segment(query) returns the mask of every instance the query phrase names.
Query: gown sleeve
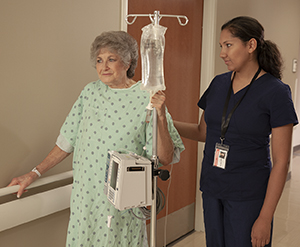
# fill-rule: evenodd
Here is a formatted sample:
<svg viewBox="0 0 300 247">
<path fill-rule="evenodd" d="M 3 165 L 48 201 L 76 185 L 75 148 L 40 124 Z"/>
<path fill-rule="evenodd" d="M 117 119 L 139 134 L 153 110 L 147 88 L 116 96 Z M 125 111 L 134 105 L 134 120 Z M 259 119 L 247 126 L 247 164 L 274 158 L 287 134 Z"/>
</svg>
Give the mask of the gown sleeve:
<svg viewBox="0 0 300 247">
<path fill-rule="evenodd" d="M 59 148 L 68 153 L 74 152 L 73 151 L 75 146 L 80 124 L 82 117 L 83 107 L 82 100 L 84 97 L 84 89 L 76 101 L 73 105 L 71 110 L 65 120 L 60 130 L 60 133 L 57 139 L 56 144 Z"/>
</svg>

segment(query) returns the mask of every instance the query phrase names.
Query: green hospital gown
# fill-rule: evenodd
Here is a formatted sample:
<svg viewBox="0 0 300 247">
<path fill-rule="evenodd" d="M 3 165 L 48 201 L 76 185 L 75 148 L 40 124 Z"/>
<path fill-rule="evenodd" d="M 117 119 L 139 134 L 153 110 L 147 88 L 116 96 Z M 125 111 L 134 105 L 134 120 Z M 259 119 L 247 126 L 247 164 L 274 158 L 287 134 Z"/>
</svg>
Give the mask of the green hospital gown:
<svg viewBox="0 0 300 247">
<path fill-rule="evenodd" d="M 86 85 L 72 108 L 61 129 L 59 138 L 57 143 L 58 147 L 70 145 L 73 156 L 73 186 L 70 205 L 70 218 L 66 246 L 81 247 L 138 246 L 147 246 L 147 241 L 145 221 L 140 220 L 135 217 L 127 210 L 119 211 L 111 205 L 103 191 L 106 167 L 106 162 L 108 150 L 120 151 L 125 150 L 141 155 L 144 151 L 144 156 L 151 157 L 152 147 L 152 119 L 149 123 L 145 123 L 146 115 L 146 107 L 149 102 L 149 93 L 140 89 L 140 81 L 128 89 L 112 89 L 99 80 Z M 178 133 L 173 124 L 171 117 L 167 112 L 168 127 L 175 149 L 173 163 L 178 162 L 180 157 L 180 152 L 185 149 Z M 138 209 L 134 209 L 136 214 L 142 218 L 142 213 Z M 108 217 L 112 217 L 110 228 L 108 224 Z M 146 145 L 146 153 L 143 149 Z"/>
</svg>

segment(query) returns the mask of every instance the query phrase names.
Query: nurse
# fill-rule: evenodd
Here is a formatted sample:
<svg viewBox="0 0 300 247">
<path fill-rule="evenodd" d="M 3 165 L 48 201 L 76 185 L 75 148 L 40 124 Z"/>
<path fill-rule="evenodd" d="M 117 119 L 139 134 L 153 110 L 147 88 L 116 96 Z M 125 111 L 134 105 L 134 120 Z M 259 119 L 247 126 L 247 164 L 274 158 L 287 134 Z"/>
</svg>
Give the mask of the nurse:
<svg viewBox="0 0 300 247">
<path fill-rule="evenodd" d="M 280 53 L 276 45 L 272 42 L 264 39 L 264 28 L 255 18 L 242 16 L 230 20 L 222 26 L 219 43 L 221 48 L 220 56 L 228 67 L 229 72 L 216 76 L 197 104 L 203 111 L 199 124 L 194 124 L 174 121 L 175 126 L 178 130 L 181 136 L 205 143 L 204 156 L 202 164 L 200 187 L 202 191 L 207 247 L 256 247 L 271 246 L 272 224 L 274 213 L 284 187 L 287 175 L 289 164 L 293 126 L 298 123 L 291 97 L 290 87 L 281 81 L 282 73 L 282 61 Z M 272 164 L 270 154 L 270 144 L 272 153 Z"/>
</svg>

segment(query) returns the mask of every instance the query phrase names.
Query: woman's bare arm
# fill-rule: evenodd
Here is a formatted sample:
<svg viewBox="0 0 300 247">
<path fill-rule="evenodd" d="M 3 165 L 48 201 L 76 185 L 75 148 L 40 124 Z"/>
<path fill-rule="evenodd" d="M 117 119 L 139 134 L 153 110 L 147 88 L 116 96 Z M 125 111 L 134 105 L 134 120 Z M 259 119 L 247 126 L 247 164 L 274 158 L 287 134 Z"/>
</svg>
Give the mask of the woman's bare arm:
<svg viewBox="0 0 300 247">
<path fill-rule="evenodd" d="M 43 174 L 56 165 L 66 158 L 66 157 L 70 155 L 70 153 L 68 153 L 62 150 L 56 145 L 50 152 L 44 160 L 36 167 L 40 174 Z M 7 186 L 20 185 L 20 187 L 17 193 L 17 197 L 19 198 L 23 193 L 26 187 L 27 187 L 38 178 L 38 176 L 34 171 L 33 173 L 32 171 L 28 173 L 18 177 L 12 179 L 11 183 Z"/>
<path fill-rule="evenodd" d="M 285 184 L 288 171 L 289 164 L 291 151 L 291 142 L 292 138 L 293 124 L 289 124 L 281 127 L 273 128 L 272 131 L 271 145 L 272 149 L 273 165 L 268 184 L 265 200 L 259 216 L 253 226 L 251 236 L 252 240 L 252 244 L 254 247 L 259 246 L 264 246 L 268 244 L 270 240 L 271 223 L 278 203 L 282 193 Z"/>
<path fill-rule="evenodd" d="M 173 141 L 172 140 L 170 134 L 168 130 L 168 126 L 165 108 L 166 110 L 165 103 L 165 95 L 163 92 L 159 91 L 152 97 L 151 102 L 153 106 L 157 111 L 157 154 L 159 158 L 160 163 L 164 165 L 167 165 L 171 163 L 173 159 L 174 149 Z"/>
</svg>

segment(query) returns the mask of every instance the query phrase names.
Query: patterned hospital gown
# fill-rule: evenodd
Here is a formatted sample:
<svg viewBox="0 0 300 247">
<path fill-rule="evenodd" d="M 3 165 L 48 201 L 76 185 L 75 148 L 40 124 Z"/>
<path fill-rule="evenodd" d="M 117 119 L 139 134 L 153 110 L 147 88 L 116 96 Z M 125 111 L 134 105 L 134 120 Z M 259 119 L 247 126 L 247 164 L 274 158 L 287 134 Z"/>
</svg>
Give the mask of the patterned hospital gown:
<svg viewBox="0 0 300 247">
<path fill-rule="evenodd" d="M 146 226 L 144 221 L 137 219 L 128 210 L 118 211 L 110 203 L 103 192 L 106 167 L 107 151 L 112 150 L 118 151 L 127 150 L 140 155 L 143 153 L 143 146 L 147 147 L 145 155 L 151 158 L 152 146 L 152 120 L 148 125 L 145 121 L 146 115 L 146 107 L 149 102 L 149 93 L 140 89 L 140 81 L 128 89 L 112 89 L 99 80 L 86 85 L 72 108 L 61 129 L 57 144 L 62 149 L 73 153 L 73 187 L 70 205 L 70 218 L 66 246 L 77 247 L 98 247 L 121 246 L 126 247 L 147 246 Z M 173 125 L 171 116 L 167 113 L 169 131 L 176 150 L 172 163 L 178 162 L 180 154 L 184 147 L 177 131 Z M 110 228 L 108 224 L 108 216 L 112 216 Z M 143 217 L 138 209 L 134 209 L 138 216 Z"/>
</svg>

